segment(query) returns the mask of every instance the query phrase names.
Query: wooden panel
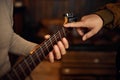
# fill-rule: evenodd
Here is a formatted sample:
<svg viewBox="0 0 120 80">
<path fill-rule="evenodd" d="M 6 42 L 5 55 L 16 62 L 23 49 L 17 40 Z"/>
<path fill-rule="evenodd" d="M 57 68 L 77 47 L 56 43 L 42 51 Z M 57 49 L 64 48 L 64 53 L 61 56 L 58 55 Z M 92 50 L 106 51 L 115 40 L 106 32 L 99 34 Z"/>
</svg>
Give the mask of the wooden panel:
<svg viewBox="0 0 120 80">
<path fill-rule="evenodd" d="M 115 63 L 115 59 L 116 55 L 115 57 L 116 53 L 114 52 L 99 52 L 89 51 L 91 52 L 87 51 L 69 51 L 67 55 L 64 56 L 63 61 L 64 62 L 68 62 L 83 63 L 93 63 L 106 64 L 106 63 L 109 64 L 114 64 Z"/>
<path fill-rule="evenodd" d="M 72 12 L 76 14 L 80 14 L 78 15 L 81 16 L 89 13 L 94 11 L 100 7 L 101 6 L 109 2 L 114 1 L 112 0 L 91 0 L 93 1 L 87 0 L 33 0 L 35 1 L 31 0 L 23 0 L 23 4 L 27 7 L 30 12 L 31 12 L 32 16 L 34 16 L 36 21 L 38 21 L 42 19 L 52 19 L 56 18 L 59 19 L 57 18 L 61 19 L 63 18 L 63 14 L 67 12 Z"/>
<path fill-rule="evenodd" d="M 116 52 L 114 51 L 104 51 L 106 52 L 102 51 L 68 51 L 67 55 L 64 56 L 62 60 L 61 69 L 61 76 L 62 80 L 66 80 L 64 79 L 71 80 L 98 80 L 96 79 L 103 80 L 115 80 L 115 76 L 116 72 L 115 65 Z"/>
<path fill-rule="evenodd" d="M 82 67 L 77 68 L 73 67 L 74 68 L 65 68 L 61 69 L 62 73 L 62 74 L 67 75 L 111 75 L 115 74 L 115 70 L 114 69 L 100 68 L 80 68 Z"/>
<path fill-rule="evenodd" d="M 113 77 L 110 77 L 106 76 L 102 77 L 96 76 L 98 77 L 92 76 L 80 76 L 76 75 L 78 76 L 74 76 L 70 75 L 72 76 L 66 76 L 61 78 L 61 80 L 117 80 Z"/>
</svg>

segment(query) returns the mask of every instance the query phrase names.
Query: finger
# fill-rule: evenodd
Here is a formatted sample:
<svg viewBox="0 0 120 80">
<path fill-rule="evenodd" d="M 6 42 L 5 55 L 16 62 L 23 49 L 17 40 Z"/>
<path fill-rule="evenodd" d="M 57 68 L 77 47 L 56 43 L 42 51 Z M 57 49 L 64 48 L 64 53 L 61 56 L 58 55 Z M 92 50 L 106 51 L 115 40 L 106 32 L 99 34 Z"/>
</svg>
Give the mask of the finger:
<svg viewBox="0 0 120 80">
<path fill-rule="evenodd" d="M 80 22 L 76 22 L 64 24 L 64 27 L 84 27 L 85 26 L 83 22 L 81 20 Z"/>
<path fill-rule="evenodd" d="M 95 32 L 96 31 L 92 30 L 90 31 L 83 36 L 82 40 L 84 41 L 93 36 L 94 34 L 95 36 Z"/>
<path fill-rule="evenodd" d="M 54 56 L 52 51 L 50 52 L 48 53 L 50 54 L 48 54 L 50 62 L 53 63 L 54 61 Z"/>
<path fill-rule="evenodd" d="M 66 52 L 65 48 L 61 41 L 60 41 L 57 43 L 60 51 L 63 56 Z"/>
<path fill-rule="evenodd" d="M 67 49 L 69 46 L 68 40 L 66 38 L 62 38 L 62 41 L 65 48 Z"/>
<path fill-rule="evenodd" d="M 56 59 L 60 59 L 61 57 L 60 51 L 58 46 L 56 45 L 54 45 L 54 51 L 56 58 Z"/>
<path fill-rule="evenodd" d="M 84 33 L 81 29 L 77 29 L 77 31 L 82 37 L 84 34 Z"/>
<path fill-rule="evenodd" d="M 45 39 L 49 39 L 50 37 L 50 35 L 48 34 L 44 36 Z"/>
</svg>

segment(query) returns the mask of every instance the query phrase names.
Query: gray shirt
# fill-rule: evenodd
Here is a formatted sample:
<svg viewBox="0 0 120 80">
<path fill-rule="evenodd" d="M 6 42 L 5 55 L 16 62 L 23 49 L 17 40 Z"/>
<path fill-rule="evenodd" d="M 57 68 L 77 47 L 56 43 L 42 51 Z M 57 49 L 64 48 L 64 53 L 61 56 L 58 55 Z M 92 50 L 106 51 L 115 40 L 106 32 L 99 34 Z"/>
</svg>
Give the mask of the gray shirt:
<svg viewBox="0 0 120 80">
<path fill-rule="evenodd" d="M 10 71 L 10 67 L 11 68 L 8 54 L 9 52 L 12 53 L 19 55 L 28 55 L 31 49 L 37 45 L 37 44 L 30 42 L 22 38 L 14 32 L 12 28 L 13 24 L 13 1 L 11 0 L 0 0 L 0 76 L 4 75 L 9 69 Z"/>
</svg>

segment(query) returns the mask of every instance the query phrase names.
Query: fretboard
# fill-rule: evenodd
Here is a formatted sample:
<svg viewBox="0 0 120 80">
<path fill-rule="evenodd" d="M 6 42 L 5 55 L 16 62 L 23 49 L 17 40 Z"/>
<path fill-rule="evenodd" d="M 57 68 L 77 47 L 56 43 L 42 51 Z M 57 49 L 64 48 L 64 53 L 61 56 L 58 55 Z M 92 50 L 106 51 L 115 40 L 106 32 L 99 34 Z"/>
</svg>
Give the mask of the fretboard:
<svg viewBox="0 0 120 80">
<path fill-rule="evenodd" d="M 13 67 L 6 75 L 1 78 L 3 79 L 0 79 L 1 80 L 24 80 L 32 71 L 48 54 L 53 48 L 53 44 L 54 45 L 60 40 L 64 37 L 66 37 L 67 33 L 68 33 L 66 28 L 62 27 L 56 32 L 56 33 L 51 36 L 51 37 L 40 44 L 40 47 L 37 48 L 33 53 L 34 54 L 29 55 L 23 59 L 20 63 Z"/>
</svg>

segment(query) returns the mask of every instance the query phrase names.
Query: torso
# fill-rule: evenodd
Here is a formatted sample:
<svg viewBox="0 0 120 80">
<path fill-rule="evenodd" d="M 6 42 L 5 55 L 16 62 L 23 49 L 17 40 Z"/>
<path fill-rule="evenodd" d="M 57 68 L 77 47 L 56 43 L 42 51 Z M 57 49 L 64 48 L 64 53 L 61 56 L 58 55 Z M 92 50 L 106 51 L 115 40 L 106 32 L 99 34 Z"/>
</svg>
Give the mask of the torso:
<svg viewBox="0 0 120 80">
<path fill-rule="evenodd" d="M 12 13 L 13 5 L 12 0 L 0 0 L 0 76 L 4 74 L 10 69 L 10 65 L 8 53 L 9 51 L 9 47 L 11 40 L 13 32 L 12 27 L 13 23 L 12 16 L 13 18 Z"/>
</svg>

